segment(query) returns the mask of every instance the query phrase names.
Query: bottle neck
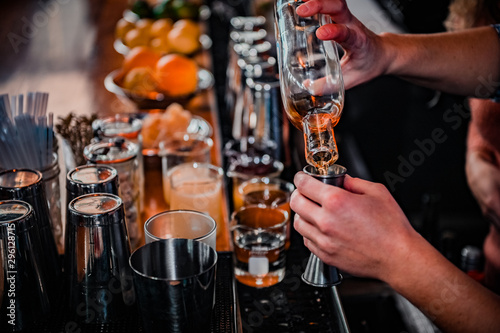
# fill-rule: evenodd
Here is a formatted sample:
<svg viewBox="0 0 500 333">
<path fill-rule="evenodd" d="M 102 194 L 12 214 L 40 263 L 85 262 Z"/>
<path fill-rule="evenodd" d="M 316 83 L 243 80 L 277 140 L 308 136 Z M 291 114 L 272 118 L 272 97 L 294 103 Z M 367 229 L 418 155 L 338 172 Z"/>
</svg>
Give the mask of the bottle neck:
<svg viewBox="0 0 500 333">
<path fill-rule="evenodd" d="M 305 153 L 307 163 L 326 173 L 328 167 L 334 164 L 338 159 L 338 151 L 334 133 L 334 124 L 331 114 L 324 112 L 319 112 L 315 113 L 312 113 L 303 118 L 303 126 L 305 145 Z"/>
</svg>

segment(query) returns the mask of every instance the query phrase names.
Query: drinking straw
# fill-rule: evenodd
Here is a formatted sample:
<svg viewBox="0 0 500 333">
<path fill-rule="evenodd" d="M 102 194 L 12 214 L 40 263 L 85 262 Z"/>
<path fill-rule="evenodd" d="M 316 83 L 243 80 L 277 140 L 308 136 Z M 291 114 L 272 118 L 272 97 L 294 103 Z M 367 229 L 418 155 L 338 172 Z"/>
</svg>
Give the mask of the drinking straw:
<svg viewBox="0 0 500 333">
<path fill-rule="evenodd" d="M 32 113 L 33 115 L 33 94 L 32 92 L 28 92 L 27 99 L 27 113 L 31 115 Z"/>
<path fill-rule="evenodd" d="M 0 161 L 0 167 L 5 168 L 19 168 L 23 167 L 35 169 L 40 169 L 52 163 L 54 129 L 53 131 L 53 114 L 51 113 L 47 116 L 48 93 L 40 92 L 28 92 L 25 105 L 24 95 L 13 96 L 9 98 L 9 94 L 4 94 L 0 95 L 0 150 L 2 154 Z"/>
<path fill-rule="evenodd" d="M 52 159 L 53 143 L 53 114 L 51 113 L 49 113 L 49 123 L 47 128 L 48 132 L 48 138 L 47 155 L 46 153 L 47 159 L 45 165 L 49 165 L 50 164 Z"/>
</svg>

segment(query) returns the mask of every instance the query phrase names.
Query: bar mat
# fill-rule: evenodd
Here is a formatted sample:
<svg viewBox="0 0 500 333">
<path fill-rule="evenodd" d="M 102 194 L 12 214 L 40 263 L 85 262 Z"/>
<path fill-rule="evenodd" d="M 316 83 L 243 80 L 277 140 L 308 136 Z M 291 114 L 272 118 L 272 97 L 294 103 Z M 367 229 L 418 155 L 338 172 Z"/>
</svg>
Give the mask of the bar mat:
<svg viewBox="0 0 500 333">
<path fill-rule="evenodd" d="M 211 330 L 212 333 L 225 332 L 232 333 L 237 331 L 238 318 L 235 294 L 232 263 L 232 253 L 228 252 L 218 252 L 218 259 L 216 277 L 216 296 L 214 310 L 212 315 Z M 137 311 L 122 321 L 109 324 L 82 324 L 68 319 L 67 310 L 62 302 L 60 302 L 47 320 L 36 324 L 26 333 L 129 333 L 134 333 L 143 332 L 140 318 Z"/>
<path fill-rule="evenodd" d="M 270 287 L 259 289 L 247 286 L 236 281 L 236 286 L 241 316 L 241 323 L 243 332 L 295 332 L 299 333 L 306 332 L 336 333 L 342 332 L 338 317 L 339 309 L 335 309 L 331 288 L 315 288 L 306 284 L 301 280 L 301 276 L 305 269 L 310 254 L 303 245 L 302 240 L 293 229 L 292 236 L 292 245 L 287 252 L 286 274 L 282 282 Z"/>
</svg>

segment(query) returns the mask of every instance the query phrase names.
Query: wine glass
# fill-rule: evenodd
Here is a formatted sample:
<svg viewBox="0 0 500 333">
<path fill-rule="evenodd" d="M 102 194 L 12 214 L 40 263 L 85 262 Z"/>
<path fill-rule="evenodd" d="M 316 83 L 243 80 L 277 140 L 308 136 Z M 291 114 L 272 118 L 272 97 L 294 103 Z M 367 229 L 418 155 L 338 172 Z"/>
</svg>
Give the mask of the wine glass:
<svg viewBox="0 0 500 333">
<path fill-rule="evenodd" d="M 318 14 L 311 17 L 301 17 L 296 14 L 296 8 L 304 2 L 291 0 L 278 0 L 276 7 L 276 25 L 279 72 L 281 83 L 281 93 L 286 112 L 293 125 L 304 132 L 306 152 L 306 161 L 321 171 L 326 172 L 329 166 L 335 163 L 339 157 L 333 129 L 339 121 L 343 107 L 344 99 L 344 86 L 338 54 L 338 45 L 333 41 L 324 41 L 316 38 L 316 30 L 323 24 L 332 22 L 329 16 Z"/>
</svg>

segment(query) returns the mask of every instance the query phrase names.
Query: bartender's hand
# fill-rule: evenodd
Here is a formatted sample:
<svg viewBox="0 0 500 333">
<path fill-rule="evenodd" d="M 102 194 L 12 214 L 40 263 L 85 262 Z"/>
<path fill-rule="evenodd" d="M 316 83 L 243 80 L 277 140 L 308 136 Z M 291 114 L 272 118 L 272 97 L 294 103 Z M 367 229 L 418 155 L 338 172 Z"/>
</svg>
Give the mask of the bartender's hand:
<svg viewBox="0 0 500 333">
<path fill-rule="evenodd" d="M 500 231 L 500 169 L 492 162 L 490 154 L 486 151 L 475 150 L 467 152 L 466 167 L 467 180 L 470 188 L 479 205 L 485 217 Z"/>
<path fill-rule="evenodd" d="M 390 62 L 385 55 L 382 39 L 377 35 L 363 25 L 357 18 L 352 15 L 347 6 L 345 0 L 303 0 L 307 2 L 297 8 L 297 14 L 305 17 L 320 13 L 330 15 L 335 24 L 326 24 L 319 28 L 316 33 L 318 38 L 325 40 L 334 40 L 341 45 L 345 52 L 341 62 L 345 86 L 348 89 L 357 85 L 368 81 L 376 77 L 385 73 Z"/>
<path fill-rule="evenodd" d="M 413 239 L 419 238 L 402 211 L 387 189 L 383 185 L 345 176 L 344 189 L 324 184 L 300 171 L 293 179 L 297 188 L 291 198 L 291 207 L 296 213 L 294 224 L 295 229 L 303 236 L 305 245 L 322 260 L 356 276 L 377 278 L 383 280 L 393 272 L 401 270 L 401 265 L 404 265 Z"/>
</svg>

